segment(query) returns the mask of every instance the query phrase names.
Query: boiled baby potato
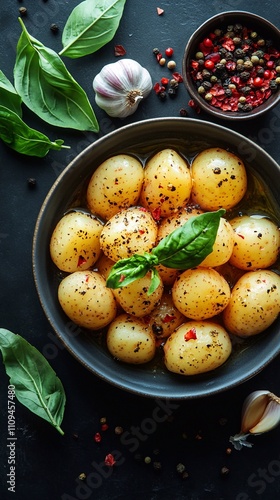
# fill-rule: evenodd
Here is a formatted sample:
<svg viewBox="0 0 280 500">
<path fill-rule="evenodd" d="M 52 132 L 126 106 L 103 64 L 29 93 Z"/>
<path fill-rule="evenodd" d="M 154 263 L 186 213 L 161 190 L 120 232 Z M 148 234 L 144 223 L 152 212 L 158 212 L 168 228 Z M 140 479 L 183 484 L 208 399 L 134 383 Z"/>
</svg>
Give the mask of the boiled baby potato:
<svg viewBox="0 0 280 500">
<path fill-rule="evenodd" d="M 87 203 L 90 210 L 104 219 L 108 220 L 114 215 L 122 209 L 136 204 L 140 195 L 144 176 L 143 167 L 139 160 L 129 155 L 121 154 L 109 158 L 102 163 L 94 172 L 89 182 L 87 190 Z"/>
<path fill-rule="evenodd" d="M 200 266 L 205 267 L 217 267 L 222 265 L 229 261 L 230 257 L 231 257 L 234 245 L 234 232 L 229 222 L 226 219 L 222 218 L 220 220 L 218 229 L 212 252 L 201 262 Z"/>
<path fill-rule="evenodd" d="M 192 196 L 193 201 L 201 206 L 202 209 L 212 211 L 222 208 L 227 210 L 235 206 L 242 199 L 246 192 L 247 186 L 247 176 L 244 164 L 241 159 L 234 154 L 220 148 L 208 148 L 197 155 L 192 163 L 191 170 L 193 183 Z"/>
<path fill-rule="evenodd" d="M 174 330 L 181 324 L 186 320 L 185 316 L 181 313 L 178 310 L 174 305 L 171 293 L 164 291 L 159 304 L 155 308 L 149 315 L 147 319 L 152 328 L 153 332 L 158 339 L 168 338 Z"/>
<path fill-rule="evenodd" d="M 232 345 L 228 333 L 221 325 L 206 321 L 191 321 L 183 324 L 168 338 L 164 346 L 164 359 L 166 367 L 169 371 L 179 374 L 186 375 L 194 375 L 211 371 L 222 365 L 230 356 L 232 349 Z"/>
<path fill-rule="evenodd" d="M 215 270 L 210 268 L 204 268 L 200 267 L 198 268 L 190 269 L 183 272 L 176 280 L 172 288 L 172 295 L 174 304 L 177 309 L 188 318 L 199 320 L 207 319 L 219 314 L 225 309 L 230 299 L 230 288 L 224 277 Z"/>
<path fill-rule="evenodd" d="M 229 221 L 234 231 L 234 245 L 232 254 L 230 260 L 231 264 L 240 269 L 247 270 L 262 269 L 272 266 L 278 258 L 280 246 L 280 231 L 276 224 L 268 218 L 264 217 L 242 215 Z"/>
<path fill-rule="evenodd" d="M 255 335 L 264 331 L 275 321 L 280 311 L 280 276 L 269 270 L 260 270 L 245 273 L 237 282 L 233 288 L 230 301 L 223 313 L 223 318 L 226 329 L 233 334 L 243 337 L 247 337 Z"/>
<path fill-rule="evenodd" d="M 128 258 L 137 253 L 143 254 L 145 252 L 149 252 L 155 245 L 157 234 L 157 226 L 151 214 L 146 210 L 140 207 L 132 207 L 123 210 L 112 217 L 103 227 L 100 237 L 100 246 L 106 256 L 115 261 L 125 258 Z"/>
<path fill-rule="evenodd" d="M 97 330 L 106 326 L 115 318 L 117 310 L 116 302 L 112 291 L 106 287 L 105 279 L 97 272 L 93 271 L 79 271 L 70 274 L 61 281 L 58 290 L 58 298 L 61 306 L 66 315 L 75 323 L 82 327 L 93 330 Z"/>
<path fill-rule="evenodd" d="M 134 281 L 128 285 L 112 290 L 119 305 L 122 307 L 125 312 L 137 317 L 143 317 L 150 314 L 159 302 L 163 293 L 163 285 L 161 279 L 159 285 L 154 292 L 150 294 L 148 293 L 151 282 L 151 272 L 148 272 L 145 276 Z"/>
<path fill-rule="evenodd" d="M 121 314 L 111 323 L 108 329 L 106 340 L 109 352 L 117 359 L 126 363 L 139 364 L 147 363 L 155 357 L 156 347 L 156 342 L 150 326 L 143 321 L 127 314 Z"/>
<path fill-rule="evenodd" d="M 100 236 L 103 226 L 100 221 L 95 218 L 91 215 L 83 212 L 74 211 L 66 214 L 60 220 L 53 231 L 50 243 L 50 249 L 51 259 L 60 270 L 67 272 L 73 272 L 90 268 L 97 260 L 100 254 Z"/>
<path fill-rule="evenodd" d="M 151 212 L 159 210 L 162 218 L 170 215 L 187 204 L 191 194 L 192 183 L 189 166 L 186 160 L 181 157 L 175 150 L 167 148 L 159 152 L 149 159 L 144 169 L 144 180 L 140 198 L 140 204 L 147 208 Z"/>
</svg>

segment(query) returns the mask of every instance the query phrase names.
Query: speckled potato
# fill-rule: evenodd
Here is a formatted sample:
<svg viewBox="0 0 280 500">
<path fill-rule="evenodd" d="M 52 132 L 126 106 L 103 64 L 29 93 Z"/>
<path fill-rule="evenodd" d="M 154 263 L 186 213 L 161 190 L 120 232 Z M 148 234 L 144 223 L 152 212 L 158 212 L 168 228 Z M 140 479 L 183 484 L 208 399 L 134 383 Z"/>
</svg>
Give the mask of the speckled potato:
<svg viewBox="0 0 280 500">
<path fill-rule="evenodd" d="M 58 298 L 61 306 L 65 313 L 73 322 L 82 327 L 93 330 L 98 330 L 106 326 L 116 317 L 117 307 L 116 301 L 112 292 L 106 285 L 105 279 L 98 273 L 93 271 L 79 271 L 71 274 L 64 278 L 61 282 L 58 289 Z"/>
<path fill-rule="evenodd" d="M 234 245 L 232 254 L 229 262 L 236 267 L 245 270 L 263 269 L 272 266 L 278 258 L 280 246 L 280 231 L 276 224 L 269 219 L 264 217 L 259 217 L 243 215 L 232 219 L 230 223 L 234 231 Z"/>
<path fill-rule="evenodd" d="M 194 217 L 203 213 L 202 210 L 192 205 L 188 205 L 184 207 L 177 212 L 167 217 L 162 218 L 159 224 L 158 228 L 157 243 L 162 239 L 167 236 L 172 232 L 185 224 L 190 218 Z"/>
<path fill-rule="evenodd" d="M 108 330 L 106 339 L 109 352 L 117 359 L 125 363 L 138 364 L 146 363 L 152 360 L 155 355 L 156 349 L 156 345 L 155 338 L 151 330 L 151 327 L 140 320 L 127 314 L 122 314 L 115 319 L 110 325 Z"/>
<path fill-rule="evenodd" d="M 123 309 L 127 313 L 137 317 L 143 317 L 151 313 L 152 310 L 156 307 L 160 300 L 163 293 L 163 286 L 162 281 L 152 294 L 148 295 L 148 291 L 151 283 L 151 274 L 149 271 L 144 277 L 136 280 L 130 284 L 113 290 L 114 295 L 118 303 Z"/>
<path fill-rule="evenodd" d="M 177 309 L 174 305 L 171 294 L 167 291 L 165 291 L 162 296 L 160 302 L 147 318 L 154 334 L 157 338 L 162 339 L 169 337 L 174 330 L 181 324 L 186 320 L 185 316 L 177 310 Z"/>
<path fill-rule="evenodd" d="M 210 268 L 196 268 L 184 271 L 176 280 L 172 288 L 172 296 L 175 307 L 183 314 L 187 317 L 192 319 L 199 320 L 207 319 L 219 314 L 225 309 L 230 299 L 230 288 L 224 277 L 215 270 Z"/>
<path fill-rule="evenodd" d="M 53 231 L 50 243 L 50 251 L 51 259 L 60 270 L 67 272 L 73 272 L 88 269 L 96 262 L 100 254 L 100 236 L 103 226 L 99 220 L 86 213 L 73 211 L 66 214 L 60 220 Z"/>
<path fill-rule="evenodd" d="M 130 257 L 135 253 L 140 253 L 149 252 L 155 245 L 157 234 L 157 226 L 152 216 L 148 211 L 144 210 L 140 207 L 132 207 L 123 210 L 112 217 L 103 227 L 100 237 L 100 245 L 105 255 L 116 262 L 117 260 Z"/>
<path fill-rule="evenodd" d="M 233 334 L 243 337 L 247 337 L 255 335 L 264 331 L 274 322 L 280 312 L 280 276 L 272 271 L 266 270 L 259 270 L 245 273 L 237 282 L 233 288 L 230 301 L 223 313 L 223 319 L 226 329 Z"/>
<path fill-rule="evenodd" d="M 87 190 L 87 203 L 90 210 L 104 219 L 107 220 L 124 208 L 128 208 L 129 206 L 136 205 L 139 198 L 144 176 L 143 167 L 139 160 L 134 157 L 124 154 L 120 154 L 109 158 L 100 165 L 93 174 L 89 182 Z"/>
<path fill-rule="evenodd" d="M 230 338 L 226 330 L 220 325 L 206 321 L 191 321 L 183 324 L 168 338 L 164 346 L 164 359 L 166 367 L 169 371 L 187 376 L 194 375 L 211 371 L 222 365 L 229 357 L 232 351 L 232 346 Z"/>
<path fill-rule="evenodd" d="M 213 246 L 213 250 L 202 262 L 199 266 L 206 267 L 217 267 L 222 265 L 229 261 L 232 254 L 234 243 L 234 233 L 232 228 L 229 222 L 221 217 L 215 242 Z"/>
<path fill-rule="evenodd" d="M 247 186 L 247 176 L 245 167 L 241 159 L 234 154 L 220 148 L 208 148 L 197 155 L 192 163 L 191 170 L 193 183 L 192 194 L 192 198 L 194 202 L 200 205 L 202 209 L 212 211 L 222 208 L 227 210 L 235 206 L 242 199 L 246 192 Z"/>
<path fill-rule="evenodd" d="M 177 211 L 182 207 L 186 205 L 190 197 L 191 193 L 192 184 L 189 166 L 186 160 L 181 157 L 175 150 L 167 148 L 159 152 L 149 159 L 144 169 L 144 180 L 140 198 L 140 204 L 147 208 L 149 211 L 160 210 L 161 216 L 166 217 Z"/>
</svg>

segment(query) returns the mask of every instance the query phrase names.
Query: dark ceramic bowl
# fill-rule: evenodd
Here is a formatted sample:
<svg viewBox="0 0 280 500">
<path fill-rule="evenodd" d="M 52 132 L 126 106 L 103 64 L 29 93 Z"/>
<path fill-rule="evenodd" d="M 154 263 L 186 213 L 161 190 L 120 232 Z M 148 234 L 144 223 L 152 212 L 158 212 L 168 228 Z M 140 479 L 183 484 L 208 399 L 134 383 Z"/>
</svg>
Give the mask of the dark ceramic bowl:
<svg viewBox="0 0 280 500">
<path fill-rule="evenodd" d="M 247 341 L 237 343 L 229 360 L 222 366 L 216 370 L 203 375 L 188 377 L 173 374 L 165 370 L 161 362 L 138 366 L 121 363 L 112 358 L 96 334 L 89 333 L 74 325 L 65 315 L 60 307 L 57 297 L 57 289 L 60 276 L 50 258 L 49 245 L 52 232 L 57 222 L 69 207 L 79 205 L 83 195 L 87 181 L 99 164 L 110 156 L 123 152 L 136 154 L 141 159 L 164 147 L 174 147 L 191 160 L 200 151 L 209 147 L 219 146 L 230 150 L 241 156 L 252 173 L 264 183 L 264 189 L 280 218 L 280 169 L 276 162 L 263 150 L 248 139 L 221 126 L 199 120 L 186 118 L 162 118 L 143 121 L 126 126 L 99 139 L 78 155 L 60 175 L 49 192 L 40 211 L 36 225 L 33 246 L 33 265 L 35 281 L 41 304 L 50 323 L 59 338 L 74 357 L 95 375 L 120 388 L 145 396 L 164 398 L 184 399 L 205 396 L 226 390 L 243 382 L 260 372 L 280 351 L 280 318 L 265 332 Z"/>
<path fill-rule="evenodd" d="M 199 51 L 198 46 L 202 41 L 217 29 L 226 29 L 228 25 L 233 25 L 238 23 L 256 32 L 267 40 L 272 40 L 274 48 L 280 50 L 280 30 L 267 20 L 255 14 L 243 11 L 228 11 L 219 14 L 212 17 L 202 24 L 193 34 L 188 41 L 184 52 L 182 74 L 185 86 L 190 95 L 202 110 L 218 118 L 229 120 L 247 120 L 261 115 L 273 107 L 279 102 L 280 96 L 280 92 L 279 87 L 276 92 L 272 93 L 270 97 L 260 105 L 251 111 L 224 111 L 217 107 L 209 103 L 198 93 L 196 85 L 191 74 L 191 61 L 195 59 L 195 54 Z"/>
</svg>

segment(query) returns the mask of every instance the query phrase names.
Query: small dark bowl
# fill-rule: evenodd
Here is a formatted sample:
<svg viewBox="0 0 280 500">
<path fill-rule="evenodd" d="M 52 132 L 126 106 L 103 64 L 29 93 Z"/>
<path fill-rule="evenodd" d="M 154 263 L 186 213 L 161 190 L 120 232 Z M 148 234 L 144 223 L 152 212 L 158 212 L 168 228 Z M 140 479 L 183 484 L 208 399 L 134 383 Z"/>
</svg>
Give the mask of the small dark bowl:
<svg viewBox="0 0 280 500">
<path fill-rule="evenodd" d="M 212 395 L 242 383 L 255 375 L 280 353 L 280 316 L 267 331 L 235 346 L 234 351 L 226 363 L 214 371 L 190 377 L 173 374 L 164 369 L 161 363 L 149 363 L 145 365 L 132 365 L 121 363 L 113 358 L 92 332 L 85 332 L 66 317 L 59 304 L 57 296 L 57 287 L 61 277 L 51 260 L 49 249 L 50 239 L 55 225 L 69 207 L 77 206 L 83 198 L 84 189 L 90 177 L 99 164 L 111 156 L 120 153 L 130 153 L 144 159 L 162 148 L 176 148 L 191 162 L 197 152 L 210 147 L 219 147 L 226 148 L 241 156 L 253 173 L 264 185 L 263 191 L 275 208 L 276 216 L 280 218 L 280 169 L 277 163 L 261 148 L 245 137 L 222 126 L 205 121 L 188 118 L 165 118 L 145 120 L 125 126 L 112 132 L 96 141 L 78 155 L 63 171 L 55 182 L 42 205 L 35 228 L 33 248 L 33 267 L 36 286 L 41 303 L 49 322 L 59 338 L 72 355 L 95 375 L 118 387 L 144 396 L 164 398 L 187 399 Z M 254 195 L 258 198 L 258 188 Z"/>
<path fill-rule="evenodd" d="M 255 14 L 243 11 L 227 11 L 214 16 L 202 24 L 193 34 L 186 45 L 183 60 L 183 65 L 182 74 L 185 86 L 188 92 L 195 102 L 201 109 L 215 117 L 230 120 L 246 120 L 258 117 L 275 106 L 279 102 L 280 96 L 280 91 L 279 89 L 260 105 L 251 111 L 224 111 L 210 104 L 198 93 L 197 88 L 193 80 L 191 73 L 191 60 L 195 58 L 199 43 L 212 32 L 216 29 L 220 29 L 225 28 L 229 25 L 239 23 L 245 27 L 250 28 L 258 33 L 266 39 L 272 40 L 274 47 L 280 50 L 280 30 L 267 20 Z"/>
</svg>

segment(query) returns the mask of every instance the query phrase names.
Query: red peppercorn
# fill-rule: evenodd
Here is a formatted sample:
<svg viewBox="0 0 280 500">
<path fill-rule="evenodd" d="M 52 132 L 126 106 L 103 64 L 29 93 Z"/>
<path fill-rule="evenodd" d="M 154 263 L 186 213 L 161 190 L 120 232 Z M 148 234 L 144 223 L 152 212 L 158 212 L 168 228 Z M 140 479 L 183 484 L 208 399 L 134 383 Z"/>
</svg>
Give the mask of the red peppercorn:
<svg viewBox="0 0 280 500">
<path fill-rule="evenodd" d="M 272 69 L 273 68 L 275 63 L 273 62 L 275 61 L 270 60 L 268 62 L 267 60 L 266 66 L 267 68 Z"/>
<path fill-rule="evenodd" d="M 172 56 L 174 52 L 173 48 L 169 47 L 165 50 L 165 53 L 167 57 L 171 57 Z"/>
<path fill-rule="evenodd" d="M 263 79 L 259 77 L 255 77 L 253 81 L 254 86 L 257 87 L 261 87 L 263 84 Z"/>
<path fill-rule="evenodd" d="M 169 81 L 169 79 L 165 77 L 162 77 L 161 79 L 161 83 L 163 86 L 168 85 Z"/>
<path fill-rule="evenodd" d="M 96 443 L 101 442 L 101 438 L 102 440 L 100 433 L 98 432 L 94 435 L 94 439 Z"/>
<path fill-rule="evenodd" d="M 215 63 L 210 59 L 206 60 L 204 63 L 204 67 L 209 70 L 213 70 L 215 66 Z"/>
<path fill-rule="evenodd" d="M 271 79 L 271 77 L 272 75 L 270 70 L 265 70 L 263 74 L 264 79 Z"/>
<path fill-rule="evenodd" d="M 210 47 L 214 46 L 213 45 L 212 40 L 209 38 L 205 38 L 203 41 L 204 46 L 209 48 Z"/>
</svg>

